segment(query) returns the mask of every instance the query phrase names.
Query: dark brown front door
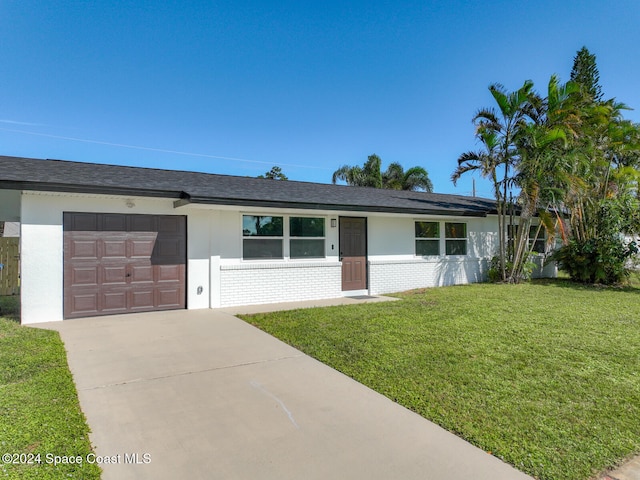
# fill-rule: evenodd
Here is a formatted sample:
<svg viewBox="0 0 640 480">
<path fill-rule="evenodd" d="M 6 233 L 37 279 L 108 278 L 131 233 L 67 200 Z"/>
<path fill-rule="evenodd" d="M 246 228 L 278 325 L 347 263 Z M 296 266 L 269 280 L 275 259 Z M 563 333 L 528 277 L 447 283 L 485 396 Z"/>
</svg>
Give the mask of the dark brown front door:
<svg viewBox="0 0 640 480">
<path fill-rule="evenodd" d="M 339 229 L 340 241 L 340 257 L 342 264 L 342 291 L 355 290 L 367 289 L 367 273 L 366 269 L 367 257 L 367 251 L 366 218 L 340 217 L 340 225 Z"/>
<path fill-rule="evenodd" d="M 64 213 L 63 219 L 64 241 L 64 318 L 69 318 L 135 312 L 186 308 L 186 216 L 176 216 L 81 213 Z"/>
</svg>

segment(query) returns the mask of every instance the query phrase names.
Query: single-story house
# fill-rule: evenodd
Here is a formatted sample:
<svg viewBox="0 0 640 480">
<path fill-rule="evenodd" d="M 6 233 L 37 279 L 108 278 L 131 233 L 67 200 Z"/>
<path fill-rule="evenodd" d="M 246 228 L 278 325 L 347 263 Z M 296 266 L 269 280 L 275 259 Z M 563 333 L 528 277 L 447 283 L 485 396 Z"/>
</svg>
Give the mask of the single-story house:
<svg viewBox="0 0 640 480">
<path fill-rule="evenodd" d="M 388 293 L 417 288 L 484 281 L 490 259 L 497 251 L 497 220 L 494 201 L 475 197 L 274 180 L 180 171 L 0 156 L 0 220 L 20 222 L 22 323 L 28 324 L 99 315 L 170 309 L 198 309 Z"/>
<path fill-rule="evenodd" d="M 19 222 L 0 221 L 0 237 L 19 237 L 19 233 L 20 229 Z"/>
</svg>

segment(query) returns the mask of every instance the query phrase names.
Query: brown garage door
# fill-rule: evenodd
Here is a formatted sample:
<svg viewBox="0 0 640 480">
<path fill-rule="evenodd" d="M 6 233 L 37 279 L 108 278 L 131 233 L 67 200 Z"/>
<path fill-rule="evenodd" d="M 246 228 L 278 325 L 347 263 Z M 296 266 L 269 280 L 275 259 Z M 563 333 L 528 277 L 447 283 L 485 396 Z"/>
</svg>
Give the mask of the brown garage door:
<svg viewBox="0 0 640 480">
<path fill-rule="evenodd" d="M 83 213 L 63 213 L 64 242 L 64 318 L 186 308 L 186 216 L 176 216 Z"/>
</svg>

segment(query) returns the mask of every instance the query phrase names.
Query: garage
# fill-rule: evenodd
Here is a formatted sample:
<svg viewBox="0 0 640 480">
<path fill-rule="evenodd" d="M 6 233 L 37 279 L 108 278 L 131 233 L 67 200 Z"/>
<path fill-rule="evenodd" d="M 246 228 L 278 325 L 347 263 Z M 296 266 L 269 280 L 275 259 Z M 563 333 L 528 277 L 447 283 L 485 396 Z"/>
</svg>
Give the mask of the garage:
<svg viewBox="0 0 640 480">
<path fill-rule="evenodd" d="M 186 308 L 186 216 L 63 212 L 64 252 L 64 319 L 81 317 Z"/>
</svg>

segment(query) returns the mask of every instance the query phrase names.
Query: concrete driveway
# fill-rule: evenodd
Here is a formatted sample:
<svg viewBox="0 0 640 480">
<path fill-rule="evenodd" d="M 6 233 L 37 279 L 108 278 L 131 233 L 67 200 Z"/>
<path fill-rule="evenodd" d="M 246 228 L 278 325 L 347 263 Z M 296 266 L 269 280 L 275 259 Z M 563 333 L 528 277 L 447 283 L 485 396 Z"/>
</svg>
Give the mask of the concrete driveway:
<svg viewBox="0 0 640 480">
<path fill-rule="evenodd" d="M 349 378 L 225 312 L 211 310 L 189 311 L 185 310 L 65 321 L 45 326 L 59 331 L 64 341 L 82 407 L 92 431 L 91 438 L 97 455 L 116 463 L 102 463 L 104 479 L 327 479 L 443 479 L 508 480 L 531 478 Z"/>
</svg>

